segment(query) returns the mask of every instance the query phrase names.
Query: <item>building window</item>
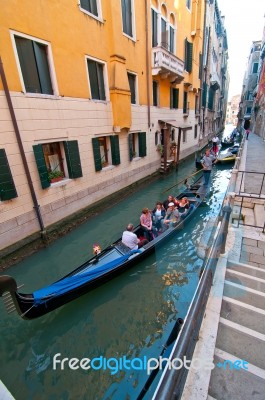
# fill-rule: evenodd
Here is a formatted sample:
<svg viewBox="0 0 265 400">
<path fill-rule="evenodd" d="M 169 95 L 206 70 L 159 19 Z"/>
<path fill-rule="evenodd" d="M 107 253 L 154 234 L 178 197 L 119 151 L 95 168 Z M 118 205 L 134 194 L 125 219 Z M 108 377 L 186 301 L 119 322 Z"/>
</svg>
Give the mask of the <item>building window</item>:
<svg viewBox="0 0 265 400">
<path fill-rule="evenodd" d="M 131 95 L 131 104 L 136 104 L 136 75 L 129 73 L 127 73 L 128 77 L 129 84 Z"/>
<path fill-rule="evenodd" d="M 246 110 L 246 114 L 251 114 L 252 107 L 247 107 Z"/>
<path fill-rule="evenodd" d="M 153 80 L 152 84 L 153 86 L 153 106 L 158 106 L 158 91 L 159 87 L 158 82 Z"/>
<path fill-rule="evenodd" d="M 129 158 L 130 162 L 133 158 L 138 157 L 142 157 L 146 156 L 146 132 L 133 132 L 128 135 L 129 156 Z"/>
<path fill-rule="evenodd" d="M 132 0 L 121 0 L 122 9 L 122 13 L 123 31 L 124 33 L 131 37 L 133 37 L 133 33 L 132 24 L 133 26 L 132 17 Z"/>
<path fill-rule="evenodd" d="M 175 30 L 171 25 L 169 28 L 169 51 L 172 53 L 174 53 L 175 49 L 174 43 L 175 41 Z"/>
<path fill-rule="evenodd" d="M 170 88 L 170 108 L 172 109 L 176 109 L 178 108 L 179 96 L 179 89 L 174 88 Z"/>
<path fill-rule="evenodd" d="M 119 138 L 117 134 L 113 136 L 105 136 L 97 138 L 92 138 L 92 142 L 93 152 L 94 156 L 95 170 L 98 171 L 102 170 L 102 168 L 112 165 L 120 165 L 120 159 Z"/>
<path fill-rule="evenodd" d="M 208 109 L 212 111 L 214 111 L 214 107 L 215 93 L 214 88 L 213 90 L 211 86 L 209 89 L 208 102 Z"/>
<path fill-rule="evenodd" d="M 199 101 L 199 96 L 195 96 L 195 115 L 199 115 L 200 114 Z"/>
<path fill-rule="evenodd" d="M 105 90 L 104 73 L 104 68 L 105 68 L 104 64 L 95 61 L 90 59 L 87 59 L 87 61 L 89 77 L 91 96 L 92 99 L 98 100 L 102 100 L 102 101 L 106 100 Z"/>
<path fill-rule="evenodd" d="M 195 128 L 194 131 L 194 139 L 196 139 L 198 134 L 198 125 L 196 124 L 194 128 Z"/>
<path fill-rule="evenodd" d="M 252 72 L 254 74 L 256 74 L 258 70 L 258 63 L 253 63 Z"/>
<path fill-rule="evenodd" d="M 68 177 L 72 179 L 82 177 L 82 171 L 80 158 L 78 144 L 77 140 L 71 140 L 73 141 L 56 142 L 34 145 L 33 149 L 41 183 L 43 189 L 49 187 L 58 177 L 61 180 Z"/>
<path fill-rule="evenodd" d="M 190 11 L 191 9 L 191 0 L 186 0 L 186 6 Z"/>
<path fill-rule="evenodd" d="M 187 130 L 185 129 L 183 130 L 182 131 L 182 137 L 183 141 L 182 139 L 183 143 L 185 143 L 187 142 Z"/>
<path fill-rule="evenodd" d="M 183 94 L 183 114 L 189 114 L 189 110 L 188 97 L 188 92 L 184 91 Z"/>
<path fill-rule="evenodd" d="M 161 46 L 167 49 L 168 49 L 168 45 L 167 28 L 167 23 L 162 17 L 161 19 Z"/>
<path fill-rule="evenodd" d="M 158 15 L 156 11 L 152 9 L 151 11 L 152 13 L 151 17 L 152 19 L 152 47 L 156 47 L 158 44 Z"/>
<path fill-rule="evenodd" d="M 80 7 L 88 12 L 93 15 L 99 17 L 98 10 L 97 0 L 80 0 Z"/>
<path fill-rule="evenodd" d="M 3 201 L 12 199 L 17 197 L 17 193 L 8 161 L 6 154 L 5 149 L 0 149 L 0 201 Z"/>
<path fill-rule="evenodd" d="M 19 61 L 24 83 L 25 88 L 26 92 L 33 93 L 37 93 L 53 95 L 53 91 L 50 73 L 49 63 L 48 56 L 48 46 L 44 44 L 31 40 L 21 37 L 15 36 L 15 42 L 17 50 Z"/>
<path fill-rule="evenodd" d="M 185 70 L 190 73 L 192 72 L 192 59 L 193 47 L 193 43 L 189 42 L 186 38 L 185 41 Z"/>
</svg>

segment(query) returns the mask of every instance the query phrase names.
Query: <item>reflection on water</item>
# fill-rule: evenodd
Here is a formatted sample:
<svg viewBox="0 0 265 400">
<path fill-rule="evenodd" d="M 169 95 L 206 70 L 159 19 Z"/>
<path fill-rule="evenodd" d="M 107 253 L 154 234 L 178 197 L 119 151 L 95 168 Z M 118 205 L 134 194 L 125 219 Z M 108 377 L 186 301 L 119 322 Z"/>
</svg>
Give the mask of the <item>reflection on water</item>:
<svg viewBox="0 0 265 400">
<path fill-rule="evenodd" d="M 53 356 L 61 352 L 61 357 L 92 358 L 102 356 L 108 358 L 125 356 L 129 358 L 158 357 L 177 318 L 185 316 L 196 287 L 202 260 L 197 257 L 195 245 L 208 219 L 216 216 L 219 212 L 230 174 L 228 169 L 216 169 L 213 177 L 212 192 L 206 204 L 199 208 L 190 224 L 162 247 L 158 248 L 154 254 L 113 280 L 88 294 L 41 318 L 31 321 L 23 321 L 14 314 L 7 316 L 1 301 L 0 308 L 1 319 L 0 323 L 1 335 L 0 347 L 1 365 L 1 378 L 15 397 L 22 400 L 35 399 L 135 399 L 141 390 L 147 378 L 146 371 L 134 370 L 121 371 L 112 375 L 110 370 L 72 370 L 67 367 L 63 370 L 53 370 Z M 165 198 L 169 193 L 163 194 L 164 190 L 193 172 L 193 160 L 182 166 L 178 174 L 174 173 L 165 180 L 161 179 L 94 218 L 48 248 L 41 251 L 8 271 L 19 282 L 25 282 L 25 292 L 32 291 L 58 278 L 78 265 L 91 255 L 93 242 L 99 242 L 102 248 L 118 237 L 128 222 L 137 223 L 142 207 L 146 205 L 151 207 L 157 200 Z M 150 392 L 145 399 L 150 398 Z"/>
</svg>

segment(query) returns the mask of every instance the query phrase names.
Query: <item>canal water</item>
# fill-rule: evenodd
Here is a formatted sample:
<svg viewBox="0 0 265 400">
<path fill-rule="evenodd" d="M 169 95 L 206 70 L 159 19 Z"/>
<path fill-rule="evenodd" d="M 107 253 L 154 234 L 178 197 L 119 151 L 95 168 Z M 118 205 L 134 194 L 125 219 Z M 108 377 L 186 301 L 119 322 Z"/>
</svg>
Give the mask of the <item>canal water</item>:
<svg viewBox="0 0 265 400">
<path fill-rule="evenodd" d="M 0 301 L 0 328 L 1 334 L 0 349 L 1 365 L 0 378 L 17 400 L 70 400 L 74 399 L 95 400 L 135 400 L 148 377 L 145 370 L 140 370 L 141 364 L 135 362 L 134 369 L 116 370 L 116 359 L 123 357 L 131 360 L 158 357 L 177 318 L 185 317 L 198 282 L 200 269 L 203 262 L 196 254 L 196 244 L 208 220 L 216 217 L 219 213 L 229 180 L 231 171 L 228 167 L 214 167 L 211 193 L 205 204 L 198 209 L 195 216 L 186 227 L 151 256 L 113 280 L 76 300 L 38 319 L 30 321 L 23 320 L 16 314 L 8 315 Z M 105 210 L 99 207 L 97 216 L 77 228 L 64 237 L 15 266 L 9 269 L 7 273 L 16 278 L 18 284 L 25 283 L 22 292 L 31 292 L 58 279 L 78 266 L 91 256 L 93 243 L 99 243 L 102 249 L 120 236 L 128 222 L 138 223 L 141 210 L 144 206 L 153 207 L 157 200 L 164 200 L 168 194 L 176 194 L 184 188 L 181 184 L 166 193 L 162 192 L 194 172 L 194 159 L 190 158 L 181 165 L 178 172 L 157 180 Z M 94 370 L 70 369 L 67 364 L 63 371 L 57 364 L 57 370 L 53 370 L 53 357 L 58 353 L 58 358 L 99 358 L 94 363 Z M 157 379 L 145 398 L 150 400 Z M 108 362 L 104 370 L 103 356 Z"/>
</svg>

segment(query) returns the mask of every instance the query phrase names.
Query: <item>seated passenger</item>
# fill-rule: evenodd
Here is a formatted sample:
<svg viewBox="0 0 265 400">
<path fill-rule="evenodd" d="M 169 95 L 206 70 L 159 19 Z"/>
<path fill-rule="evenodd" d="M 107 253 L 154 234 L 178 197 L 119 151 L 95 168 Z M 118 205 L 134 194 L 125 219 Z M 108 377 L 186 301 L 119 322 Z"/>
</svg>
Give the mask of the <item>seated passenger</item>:
<svg viewBox="0 0 265 400">
<path fill-rule="evenodd" d="M 175 225 L 179 220 L 179 213 L 177 208 L 174 208 L 174 204 L 175 203 L 171 202 L 168 204 L 168 208 L 165 217 L 163 221 L 164 228 L 172 227 L 176 226 Z"/>
<path fill-rule="evenodd" d="M 166 212 L 161 202 L 157 202 L 155 207 L 152 212 L 152 216 L 154 227 L 158 230 L 156 231 L 161 231 L 162 229 L 162 222 L 165 216 Z"/>
<path fill-rule="evenodd" d="M 123 232 L 122 239 L 122 243 L 128 247 L 132 250 L 135 250 L 142 247 L 143 246 L 149 242 L 145 239 L 142 240 L 138 239 L 137 235 L 133 232 L 133 224 L 129 223 L 127 226 L 126 230 Z"/>
<path fill-rule="evenodd" d="M 152 229 L 152 217 L 150 212 L 148 208 L 144 208 L 140 217 L 140 224 L 144 232 L 144 234 L 146 238 L 148 241 L 152 241 L 154 237 Z"/>
<path fill-rule="evenodd" d="M 167 200 L 164 201 L 163 204 L 164 209 L 167 210 L 169 205 L 169 203 L 173 202 L 175 206 L 176 205 L 178 204 L 178 200 L 173 197 L 175 196 L 169 195 L 167 199 Z"/>
<path fill-rule="evenodd" d="M 183 218 L 188 214 L 190 207 L 189 201 L 188 201 L 187 197 L 183 197 L 179 202 L 179 203 L 178 207 L 177 207 L 181 217 Z"/>
</svg>

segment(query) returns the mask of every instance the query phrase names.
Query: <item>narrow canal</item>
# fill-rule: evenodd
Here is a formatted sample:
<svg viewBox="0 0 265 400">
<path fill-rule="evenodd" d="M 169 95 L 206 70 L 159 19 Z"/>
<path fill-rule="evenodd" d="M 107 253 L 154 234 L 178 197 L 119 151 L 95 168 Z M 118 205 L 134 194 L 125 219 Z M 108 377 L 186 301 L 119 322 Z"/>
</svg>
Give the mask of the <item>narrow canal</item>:
<svg viewBox="0 0 265 400">
<path fill-rule="evenodd" d="M 92 358 L 96 357 L 117 358 L 125 356 L 129 359 L 158 357 L 177 318 L 185 316 L 199 279 L 199 272 L 203 261 L 196 255 L 196 244 L 204 226 L 209 218 L 214 218 L 219 213 L 231 173 L 229 168 L 215 167 L 213 174 L 211 194 L 205 205 L 200 207 L 193 219 L 185 229 L 144 261 L 103 286 L 41 318 L 30 321 L 21 320 L 17 314 L 8 315 L 0 301 L 1 329 L 0 354 L 1 360 L 1 379 L 17 400 L 42 400 L 73 399 L 96 400 L 106 399 L 117 400 L 135 400 L 147 378 L 146 371 L 132 370 L 115 371 L 114 369 L 84 370 L 59 369 L 53 370 L 53 356 L 61 352 L 61 357 Z M 119 236 L 128 222 L 138 223 L 141 210 L 144 206 L 154 207 L 156 200 L 163 200 L 170 193 L 177 194 L 183 186 L 179 186 L 163 195 L 164 190 L 194 172 L 194 159 L 192 158 L 183 163 L 178 171 L 164 179 L 160 178 L 107 210 L 100 208 L 96 216 L 53 244 L 8 270 L 8 274 L 14 276 L 19 284 L 24 283 L 23 292 L 31 292 L 59 278 L 79 265 L 92 255 L 92 244 L 98 242 L 103 248 Z M 156 382 L 145 398 L 150 399 Z"/>
</svg>

